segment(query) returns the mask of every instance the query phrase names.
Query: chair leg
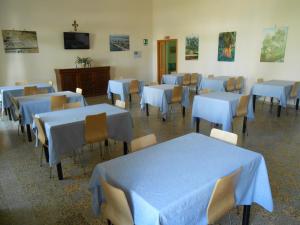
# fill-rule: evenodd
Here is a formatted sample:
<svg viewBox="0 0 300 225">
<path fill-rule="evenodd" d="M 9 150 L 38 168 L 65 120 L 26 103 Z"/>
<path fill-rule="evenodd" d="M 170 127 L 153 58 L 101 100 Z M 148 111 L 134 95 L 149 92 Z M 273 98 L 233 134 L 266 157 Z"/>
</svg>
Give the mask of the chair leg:
<svg viewBox="0 0 300 225">
<path fill-rule="evenodd" d="M 243 123 L 243 134 L 245 134 L 247 129 L 247 118 L 248 117 L 244 116 Z"/>
<path fill-rule="evenodd" d="M 52 176 L 52 166 L 50 166 L 50 175 L 49 177 L 51 180 Z"/>
<path fill-rule="evenodd" d="M 108 225 L 112 225 L 111 221 L 108 219 L 107 218 L 107 223 Z"/>
<path fill-rule="evenodd" d="M 99 142 L 99 146 L 100 156 L 100 160 L 103 160 L 104 159 L 102 146 L 102 142 Z"/>
<path fill-rule="evenodd" d="M 42 167 L 42 163 L 44 151 L 43 147 L 43 145 L 41 149 L 40 162 L 40 167 Z"/>
</svg>

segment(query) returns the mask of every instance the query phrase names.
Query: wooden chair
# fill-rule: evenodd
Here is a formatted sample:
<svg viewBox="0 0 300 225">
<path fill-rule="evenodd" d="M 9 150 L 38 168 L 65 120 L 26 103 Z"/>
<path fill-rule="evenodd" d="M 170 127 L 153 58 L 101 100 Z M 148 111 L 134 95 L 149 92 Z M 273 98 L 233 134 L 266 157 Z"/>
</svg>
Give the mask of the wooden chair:
<svg viewBox="0 0 300 225">
<path fill-rule="evenodd" d="M 13 106 L 12 115 L 13 115 L 13 119 L 14 121 L 18 121 L 18 137 L 19 135 L 20 127 L 23 134 L 23 129 L 24 129 L 22 125 L 22 117 L 19 110 L 19 104 L 15 98 L 16 97 L 10 96 L 10 99 Z"/>
<path fill-rule="evenodd" d="M 207 216 L 207 221 L 209 225 L 214 224 L 217 222 L 224 216 L 232 209 L 235 207 L 236 203 L 235 196 L 236 182 L 238 177 L 242 170 L 242 168 L 240 168 L 235 171 L 229 175 L 218 179 L 214 187 L 208 206 L 206 214 Z"/>
<path fill-rule="evenodd" d="M 115 105 L 116 106 L 120 108 L 125 109 L 126 107 L 126 103 L 125 102 L 120 100 L 116 100 Z"/>
<path fill-rule="evenodd" d="M 82 95 L 83 90 L 80 88 L 76 88 L 76 92 L 77 94 L 81 94 Z"/>
<path fill-rule="evenodd" d="M 198 79 L 199 75 L 196 73 L 192 73 L 191 75 L 190 82 L 190 86 L 195 86 L 195 93 L 198 93 Z"/>
<path fill-rule="evenodd" d="M 174 103 L 181 103 L 182 99 L 183 87 L 181 86 L 175 86 L 172 91 L 172 96 L 171 101 L 172 105 Z"/>
<path fill-rule="evenodd" d="M 208 74 L 208 79 L 213 79 L 214 77 L 213 73 L 212 75 L 211 73 L 209 76 Z"/>
<path fill-rule="evenodd" d="M 262 78 L 258 78 L 257 81 L 257 83 L 263 83 L 264 81 L 264 79 Z"/>
<path fill-rule="evenodd" d="M 241 91 L 242 90 L 244 78 L 241 76 L 240 76 L 236 78 L 235 85 L 235 90 L 237 91 Z"/>
<path fill-rule="evenodd" d="M 100 151 L 100 156 L 102 160 L 102 147 L 101 142 L 108 140 L 108 136 L 107 119 L 106 113 L 101 113 L 99 114 L 86 116 L 85 121 L 85 133 L 84 131 L 85 139 L 85 143 L 90 145 L 91 149 L 92 148 L 94 143 L 99 143 Z"/>
<path fill-rule="evenodd" d="M 210 137 L 211 137 L 221 140 L 234 145 L 237 145 L 238 137 L 238 135 L 236 134 L 225 131 L 218 129 L 214 128 L 211 130 Z"/>
<path fill-rule="evenodd" d="M 292 87 L 290 94 L 290 98 L 295 99 L 298 97 L 298 93 L 300 85 L 300 82 L 295 82 Z"/>
<path fill-rule="evenodd" d="M 25 81 L 16 81 L 15 84 L 17 86 L 25 85 L 29 82 Z"/>
<path fill-rule="evenodd" d="M 42 168 L 43 152 L 44 150 L 48 150 L 48 141 L 45 130 L 44 125 L 41 120 L 40 118 L 34 117 L 34 122 L 36 126 L 37 130 L 37 137 L 39 141 L 42 145 L 40 159 L 40 165 Z M 52 167 L 50 167 L 50 179 L 52 176 Z"/>
<path fill-rule="evenodd" d="M 73 102 L 69 103 L 64 103 L 63 105 L 63 109 L 68 109 L 77 108 L 81 107 L 81 102 Z"/>
<path fill-rule="evenodd" d="M 106 220 L 107 218 L 108 224 L 119 225 L 134 225 L 134 223 L 131 212 L 125 193 L 120 189 L 113 186 L 104 180 L 105 179 L 100 178 L 101 187 L 103 191 L 105 199 L 106 200 L 103 206 L 103 215 Z"/>
<path fill-rule="evenodd" d="M 43 88 L 41 89 L 37 89 L 37 94 L 45 94 L 49 93 L 48 90 L 49 89 Z"/>
<path fill-rule="evenodd" d="M 134 94 L 138 94 L 139 92 L 139 81 L 137 80 L 132 80 L 129 85 L 129 98 L 131 103 L 132 95 Z"/>
<path fill-rule="evenodd" d="M 184 86 L 189 86 L 191 82 L 191 75 L 187 73 L 185 75 L 184 73 L 182 84 Z"/>
<path fill-rule="evenodd" d="M 50 100 L 51 102 L 51 111 L 62 110 L 63 108 L 63 106 L 66 102 L 67 104 L 67 97 L 64 95 L 60 95 L 62 96 L 51 96 Z"/>
<path fill-rule="evenodd" d="M 157 140 L 155 134 L 150 134 L 145 136 L 137 138 L 131 141 L 131 151 L 134 152 L 138 150 L 142 149 L 155 144 L 157 143 Z"/>
<path fill-rule="evenodd" d="M 234 117 L 234 119 L 236 118 L 243 117 L 243 132 L 244 134 L 247 130 L 247 119 L 248 109 L 248 105 L 250 97 L 249 95 L 246 95 L 241 97 L 239 103 L 237 107 L 236 114 Z M 233 129 L 233 124 L 234 120 L 233 119 L 232 126 L 232 131 Z"/>
<path fill-rule="evenodd" d="M 200 89 L 198 92 L 198 94 L 201 94 L 199 95 L 203 94 L 207 94 L 211 92 L 211 90 L 207 88 L 203 88 L 205 89 Z"/>
<path fill-rule="evenodd" d="M 34 95 L 38 94 L 38 91 L 37 86 L 27 86 L 29 87 L 24 87 L 24 96 Z"/>
<path fill-rule="evenodd" d="M 233 78 L 229 78 L 226 83 L 226 90 L 227 92 L 231 92 L 235 90 L 235 78 L 231 77 Z"/>
</svg>

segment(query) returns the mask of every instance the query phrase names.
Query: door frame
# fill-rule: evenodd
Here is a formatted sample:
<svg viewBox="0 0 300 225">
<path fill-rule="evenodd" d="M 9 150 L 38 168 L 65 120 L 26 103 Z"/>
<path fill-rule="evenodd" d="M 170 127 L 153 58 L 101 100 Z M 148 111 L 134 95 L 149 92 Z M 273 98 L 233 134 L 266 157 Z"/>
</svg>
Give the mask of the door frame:
<svg viewBox="0 0 300 225">
<path fill-rule="evenodd" d="M 172 41 L 176 41 L 176 73 L 178 70 L 178 39 L 164 39 L 160 40 L 157 40 L 157 82 L 159 83 L 161 82 L 161 78 L 162 74 L 160 76 L 160 57 L 161 59 L 159 48 L 159 42 L 163 42 L 165 43 L 165 47 L 167 46 L 167 42 Z M 164 61 L 165 63 L 165 69 L 166 67 L 165 71 L 167 71 L 167 67 L 166 60 L 167 62 L 166 57 Z M 165 58 L 167 54 L 165 52 Z"/>
</svg>

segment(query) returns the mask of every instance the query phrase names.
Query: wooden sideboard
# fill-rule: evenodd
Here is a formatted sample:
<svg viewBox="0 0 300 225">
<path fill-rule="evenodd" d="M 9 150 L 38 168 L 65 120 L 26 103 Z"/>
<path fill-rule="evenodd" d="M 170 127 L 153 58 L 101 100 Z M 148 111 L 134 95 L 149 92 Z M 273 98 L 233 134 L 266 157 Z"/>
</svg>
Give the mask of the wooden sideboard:
<svg viewBox="0 0 300 225">
<path fill-rule="evenodd" d="M 102 95 L 106 94 L 109 78 L 110 80 L 110 67 L 100 67 L 84 68 L 62 69 L 55 69 L 57 84 L 58 91 L 71 91 L 75 92 L 76 88 L 81 88 L 83 91 L 83 95 L 87 97 L 94 96 Z"/>
</svg>

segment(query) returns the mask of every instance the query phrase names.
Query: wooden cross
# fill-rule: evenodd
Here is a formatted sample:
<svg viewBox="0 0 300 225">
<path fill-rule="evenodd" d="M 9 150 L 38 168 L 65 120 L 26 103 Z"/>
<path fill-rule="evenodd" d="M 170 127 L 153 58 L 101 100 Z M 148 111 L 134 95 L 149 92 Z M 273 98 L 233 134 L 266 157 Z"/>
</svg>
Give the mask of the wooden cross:
<svg viewBox="0 0 300 225">
<path fill-rule="evenodd" d="M 72 25 L 74 28 L 75 33 L 77 30 L 78 25 L 79 26 L 76 21 L 75 19 Z"/>
</svg>

